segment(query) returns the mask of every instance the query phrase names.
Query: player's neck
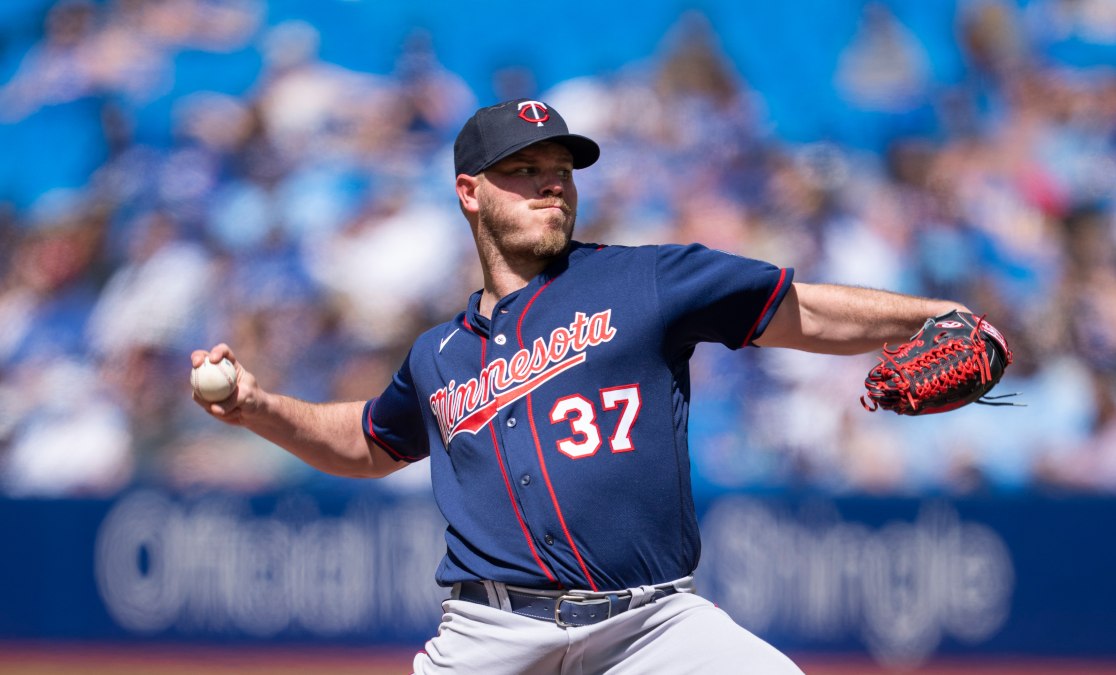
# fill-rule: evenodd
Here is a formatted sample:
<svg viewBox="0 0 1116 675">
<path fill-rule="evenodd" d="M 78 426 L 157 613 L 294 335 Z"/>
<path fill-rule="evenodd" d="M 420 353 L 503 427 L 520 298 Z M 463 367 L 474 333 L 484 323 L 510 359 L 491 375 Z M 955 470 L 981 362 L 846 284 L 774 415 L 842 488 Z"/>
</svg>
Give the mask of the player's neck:
<svg viewBox="0 0 1116 675">
<path fill-rule="evenodd" d="M 501 247 L 489 237 L 478 237 L 476 243 L 483 274 L 484 290 L 478 311 L 487 318 L 491 318 L 496 304 L 504 297 L 525 287 L 551 264 L 569 250 L 569 239 L 565 241 L 562 251 L 555 255 L 540 255 L 536 252 L 514 251 Z"/>
<path fill-rule="evenodd" d="M 497 256 L 492 259 L 482 260 L 484 286 L 479 308 L 479 313 L 487 318 L 491 317 L 497 303 L 506 296 L 524 288 L 536 277 L 545 270 L 552 260 L 539 258 L 528 260 L 510 260 L 501 256 Z"/>
<path fill-rule="evenodd" d="M 502 298 L 523 288 L 540 272 L 545 268 L 545 263 L 535 272 L 511 272 L 507 270 L 500 271 L 484 268 L 484 287 L 478 310 L 483 317 L 491 318 L 496 305 Z"/>
</svg>

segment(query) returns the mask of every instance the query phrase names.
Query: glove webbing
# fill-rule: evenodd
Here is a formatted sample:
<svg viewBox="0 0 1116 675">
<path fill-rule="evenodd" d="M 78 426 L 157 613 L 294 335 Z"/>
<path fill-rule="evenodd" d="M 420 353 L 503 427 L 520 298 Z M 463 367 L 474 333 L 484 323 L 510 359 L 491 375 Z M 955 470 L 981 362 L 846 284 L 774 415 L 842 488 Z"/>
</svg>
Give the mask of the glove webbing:
<svg viewBox="0 0 1116 675">
<path fill-rule="evenodd" d="M 971 336 L 973 340 L 972 351 L 962 339 L 953 339 L 922 355 L 904 365 L 900 365 L 889 352 L 884 353 L 907 383 L 904 392 L 913 410 L 917 410 L 921 401 L 932 400 L 953 389 L 963 385 L 977 375 L 983 385 L 991 377 L 984 341 L 978 336 Z M 935 345 L 942 335 L 937 335 L 934 340 Z"/>
</svg>

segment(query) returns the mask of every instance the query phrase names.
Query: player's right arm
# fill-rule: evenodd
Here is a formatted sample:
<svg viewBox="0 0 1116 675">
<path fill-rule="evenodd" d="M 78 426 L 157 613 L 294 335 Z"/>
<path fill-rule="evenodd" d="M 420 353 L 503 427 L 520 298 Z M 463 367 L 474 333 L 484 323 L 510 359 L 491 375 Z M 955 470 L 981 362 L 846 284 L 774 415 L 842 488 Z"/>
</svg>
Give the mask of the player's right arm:
<svg viewBox="0 0 1116 675">
<path fill-rule="evenodd" d="M 231 398 L 215 403 L 206 402 L 195 395 L 194 400 L 212 416 L 225 423 L 243 427 L 283 448 L 308 464 L 324 472 L 347 477 L 384 477 L 408 464 L 394 460 L 387 452 L 364 434 L 361 422 L 364 401 L 347 402 L 313 403 L 269 392 L 260 387 L 254 375 L 239 363 L 228 345 L 219 344 L 210 351 L 196 350 L 191 355 L 191 362 L 195 367 L 207 358 L 216 363 L 226 357 L 236 365 L 237 386 Z"/>
</svg>

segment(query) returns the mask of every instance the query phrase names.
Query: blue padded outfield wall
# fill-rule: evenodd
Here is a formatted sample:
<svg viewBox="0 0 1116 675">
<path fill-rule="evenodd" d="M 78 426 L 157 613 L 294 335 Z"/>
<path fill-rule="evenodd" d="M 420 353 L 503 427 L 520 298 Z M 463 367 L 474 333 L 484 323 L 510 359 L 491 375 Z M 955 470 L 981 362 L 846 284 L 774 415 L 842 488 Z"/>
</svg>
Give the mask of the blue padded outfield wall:
<svg viewBox="0 0 1116 675">
<path fill-rule="evenodd" d="M 109 501 L 0 501 L 0 527 L 5 545 L 0 561 L 0 639 L 86 639 L 124 643 L 322 644 L 420 647 L 436 627 L 445 590 L 433 585 L 433 572 L 443 550 L 441 517 L 428 499 L 391 497 L 374 491 L 327 495 L 295 492 L 256 497 L 220 493 L 186 499 L 142 489 Z M 1103 499 L 1009 498 L 963 500 L 780 498 L 728 493 L 701 505 L 704 551 L 698 574 L 699 588 L 744 625 L 791 653 L 870 653 L 882 663 L 911 664 L 936 655 L 1115 656 L 1116 545 L 1104 535 L 1116 520 L 1116 501 Z"/>
</svg>

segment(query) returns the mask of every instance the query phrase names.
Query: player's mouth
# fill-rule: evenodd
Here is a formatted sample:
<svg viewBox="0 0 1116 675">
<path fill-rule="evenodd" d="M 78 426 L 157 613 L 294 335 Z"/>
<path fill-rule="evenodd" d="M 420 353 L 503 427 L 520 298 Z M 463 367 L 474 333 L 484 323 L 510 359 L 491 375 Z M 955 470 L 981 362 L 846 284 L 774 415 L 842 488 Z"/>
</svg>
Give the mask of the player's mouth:
<svg viewBox="0 0 1116 675">
<path fill-rule="evenodd" d="M 548 201 L 544 202 L 538 202 L 531 206 L 532 208 L 541 210 L 550 209 L 556 209 L 566 214 L 570 213 L 571 209 L 567 203 L 559 201 Z"/>
</svg>

